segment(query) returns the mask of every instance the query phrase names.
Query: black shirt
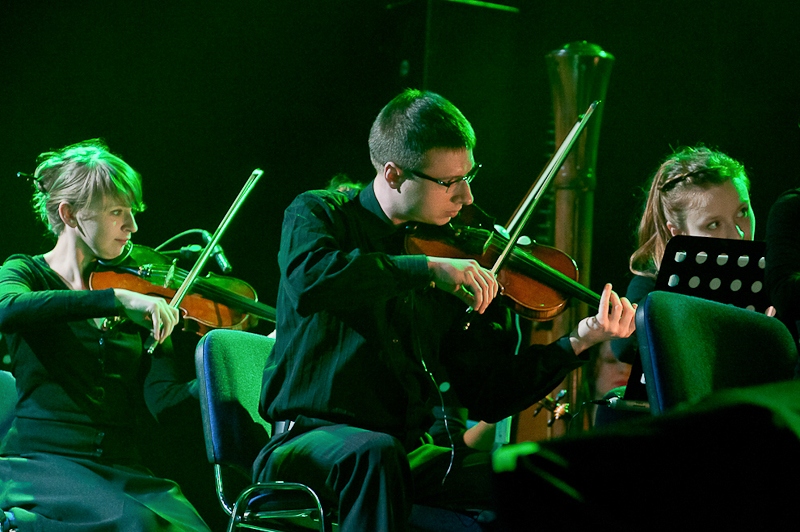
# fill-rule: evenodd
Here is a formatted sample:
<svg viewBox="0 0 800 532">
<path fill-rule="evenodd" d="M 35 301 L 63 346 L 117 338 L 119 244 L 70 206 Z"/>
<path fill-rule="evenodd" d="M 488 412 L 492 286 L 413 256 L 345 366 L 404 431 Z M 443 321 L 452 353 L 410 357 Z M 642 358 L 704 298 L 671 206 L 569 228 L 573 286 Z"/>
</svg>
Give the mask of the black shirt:
<svg viewBox="0 0 800 532">
<path fill-rule="evenodd" d="M 91 319 L 120 315 L 124 309 L 116 301 L 113 289 L 99 290 L 70 290 L 42 256 L 12 255 L 0 269 L 0 331 L 8 344 L 11 357 L 11 369 L 15 377 L 19 395 L 14 414 L 19 419 L 94 427 L 104 431 L 117 430 L 122 434 L 136 435 L 135 423 L 146 405 L 154 415 L 164 408 L 189 396 L 189 384 L 176 381 L 173 374 L 173 354 L 166 343 L 159 347 L 157 353 L 166 355 L 153 362 L 143 355 L 142 338 L 148 331 L 130 321 L 125 321 L 115 327 L 102 329 L 92 324 Z M 4 444 L 15 449 L 37 450 L 29 440 L 19 434 L 12 443 L 10 433 Z"/>
<path fill-rule="evenodd" d="M 767 248 L 766 253 L 765 281 L 772 303 L 776 309 L 779 317 L 787 326 L 796 339 L 798 335 L 798 325 L 800 325 L 800 231 L 800 188 L 784 192 L 771 208 L 767 222 L 766 239 Z"/>
<path fill-rule="evenodd" d="M 342 192 L 314 191 L 303 193 L 286 209 L 278 258 L 281 274 L 277 305 L 277 341 L 265 371 L 261 400 L 261 414 L 270 421 L 289 420 L 301 416 L 389 433 L 411 446 L 431 424 L 431 408 L 440 402 L 435 388 L 456 394 L 473 418 L 495 421 L 519 411 L 545 396 L 568 372 L 585 362 L 574 354 L 567 339 L 556 345 L 532 347 L 514 357 L 512 340 L 497 324 L 505 321 L 476 317 L 467 332 L 459 326 L 467 308 L 455 297 L 432 287 L 425 255 L 404 255 L 404 233 L 385 216 L 370 185 L 353 199 Z M 434 374 L 441 363 L 449 382 L 434 382 L 427 370 Z M 493 304 L 495 315 L 506 311 Z"/>
</svg>

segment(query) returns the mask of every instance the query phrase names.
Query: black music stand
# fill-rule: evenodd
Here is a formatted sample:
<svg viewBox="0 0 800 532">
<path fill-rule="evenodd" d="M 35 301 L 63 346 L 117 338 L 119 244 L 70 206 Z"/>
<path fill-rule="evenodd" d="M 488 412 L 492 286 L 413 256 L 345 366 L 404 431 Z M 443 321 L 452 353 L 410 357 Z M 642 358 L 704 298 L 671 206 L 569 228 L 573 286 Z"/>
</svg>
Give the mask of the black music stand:
<svg viewBox="0 0 800 532">
<path fill-rule="evenodd" d="M 762 241 L 739 240 L 678 235 L 670 239 L 665 250 L 656 282 L 655 290 L 684 294 L 761 312 L 765 312 L 770 305 L 769 295 L 764 285 L 765 257 L 766 244 Z M 642 401 L 647 399 L 645 387 L 641 381 L 643 369 L 639 359 L 633 362 L 632 372 L 623 399 L 630 401 Z"/>
<path fill-rule="evenodd" d="M 766 243 L 762 241 L 737 240 L 679 235 L 672 238 L 667 245 L 656 282 L 656 290 L 668 291 L 698 297 L 760 312 L 764 312 L 770 305 L 769 295 L 764 286 L 764 276 Z"/>
</svg>

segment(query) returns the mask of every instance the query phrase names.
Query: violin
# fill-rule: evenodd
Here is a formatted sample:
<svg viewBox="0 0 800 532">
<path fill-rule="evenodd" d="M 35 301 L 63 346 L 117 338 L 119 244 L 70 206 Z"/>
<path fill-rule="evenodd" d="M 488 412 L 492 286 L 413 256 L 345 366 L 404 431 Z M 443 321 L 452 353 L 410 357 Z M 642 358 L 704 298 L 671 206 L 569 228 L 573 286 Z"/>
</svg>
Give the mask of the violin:
<svg viewBox="0 0 800 532">
<path fill-rule="evenodd" d="M 202 335 L 212 329 L 222 328 L 240 330 L 246 330 L 255 326 L 260 318 L 274 323 L 276 319 L 275 309 L 257 301 L 256 291 L 247 283 L 235 278 L 208 273 L 205 277 L 197 277 L 192 285 L 190 292 L 184 297 L 179 306 L 183 318 L 184 330 Z M 176 267 L 168 257 L 146 246 L 134 245 L 129 242 L 120 257 L 112 261 L 100 261 L 98 269 L 90 274 L 89 285 L 91 289 L 121 288 L 143 294 L 171 300 L 186 278 L 187 271 Z"/>
<path fill-rule="evenodd" d="M 448 258 L 472 259 L 495 275 L 501 287 L 501 295 L 512 300 L 512 306 L 519 315 L 535 321 L 551 320 L 566 310 L 569 297 L 574 297 L 595 307 L 600 308 L 600 296 L 577 282 L 578 270 L 574 260 L 565 253 L 555 248 L 535 244 L 525 247 L 518 244 L 520 235 L 540 198 L 600 102 L 595 100 L 577 121 L 535 182 L 529 193 L 519 206 L 508 227 L 509 238 L 494 231 L 470 226 L 457 228 L 452 224 L 441 226 L 414 225 L 406 235 L 406 253 Z M 480 210 L 472 205 L 460 218 L 470 221 Z"/>
<path fill-rule="evenodd" d="M 535 321 L 549 321 L 565 311 L 571 296 L 596 308 L 600 307 L 600 296 L 577 282 L 578 270 L 575 260 L 559 249 L 534 243 L 525 246 L 515 245 L 504 265 L 497 273 L 497 279 L 500 286 L 500 295 L 508 300 L 509 305 L 520 316 Z M 443 226 L 434 226 L 422 224 L 411 225 L 406 228 L 405 245 L 408 254 L 423 254 L 428 256 L 476 260 L 483 268 L 491 268 L 496 262 L 502 251 L 509 246 L 509 239 L 494 231 L 478 227 L 456 226 L 451 223 Z"/>
</svg>

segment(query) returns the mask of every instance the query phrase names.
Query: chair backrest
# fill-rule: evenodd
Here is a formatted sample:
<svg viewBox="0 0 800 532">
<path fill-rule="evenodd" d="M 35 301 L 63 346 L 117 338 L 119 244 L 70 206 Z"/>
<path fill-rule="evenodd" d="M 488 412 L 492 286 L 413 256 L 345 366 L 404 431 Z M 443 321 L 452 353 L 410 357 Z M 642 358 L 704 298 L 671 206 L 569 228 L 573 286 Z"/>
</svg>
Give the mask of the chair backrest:
<svg viewBox="0 0 800 532">
<path fill-rule="evenodd" d="M 791 379 L 798 354 L 797 347 L 788 329 L 778 320 L 757 312 L 687 295 L 657 291 L 651 293 L 639 306 L 636 315 L 636 331 L 651 410 L 656 415 L 685 402 L 695 402 L 718 390 L 754 385 Z"/>
<path fill-rule="evenodd" d="M 233 330 L 217 329 L 209 332 L 199 341 L 195 354 L 199 393 L 208 460 L 213 464 L 235 467 L 250 477 L 253 462 L 269 438 L 269 424 L 259 416 L 258 408 L 263 372 L 268 357 L 274 344 L 274 339 L 257 334 Z"/>
</svg>

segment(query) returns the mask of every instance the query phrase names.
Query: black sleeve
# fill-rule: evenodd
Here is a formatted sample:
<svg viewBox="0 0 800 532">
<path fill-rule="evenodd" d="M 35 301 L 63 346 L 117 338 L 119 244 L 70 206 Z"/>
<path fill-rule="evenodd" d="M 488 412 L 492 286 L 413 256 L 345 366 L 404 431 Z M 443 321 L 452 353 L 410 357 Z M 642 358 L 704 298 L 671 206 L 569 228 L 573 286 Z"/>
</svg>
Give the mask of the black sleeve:
<svg viewBox="0 0 800 532">
<path fill-rule="evenodd" d="M 380 253 L 367 253 L 360 249 L 346 250 L 340 248 L 342 224 L 333 219 L 334 213 L 316 191 L 302 194 L 286 209 L 282 230 L 279 262 L 285 274 L 285 289 L 301 315 L 307 315 L 324 310 L 359 307 L 364 300 L 389 299 L 406 290 L 426 286 L 431 280 L 426 257 L 419 255 L 397 256 Z"/>
<path fill-rule="evenodd" d="M 197 391 L 197 380 L 180 372 L 180 364 L 176 356 L 191 356 L 191 353 L 176 353 L 171 337 L 159 346 L 160 356 L 151 358 L 151 365 L 144 384 L 144 392 L 145 402 L 153 418 L 159 419 L 159 415 L 168 409 L 178 405 L 191 397 L 196 397 Z"/>
<path fill-rule="evenodd" d="M 765 280 L 773 304 L 783 320 L 790 323 L 800 319 L 800 229 L 800 191 L 792 190 L 783 194 L 771 208 L 767 223 L 766 238 L 767 249 L 766 254 Z"/>
<path fill-rule="evenodd" d="M 567 337 L 548 345 L 532 345 L 522 350 L 518 355 L 514 354 L 515 336 L 509 333 L 510 318 L 505 320 L 491 319 L 482 316 L 472 322 L 468 331 L 457 329 L 446 338 L 443 359 L 455 390 L 461 403 L 468 408 L 470 417 L 490 422 L 495 422 L 521 411 L 548 395 L 571 371 L 586 363 L 588 352 L 576 355 Z"/>
<path fill-rule="evenodd" d="M 120 308 L 117 304 L 113 289 L 99 290 L 49 290 L 40 273 L 29 258 L 19 256 L 10 258 L 0 269 L 0 332 L 13 332 L 37 326 L 44 322 L 59 322 L 78 321 L 94 318 L 112 316 L 120 313 Z"/>
</svg>

